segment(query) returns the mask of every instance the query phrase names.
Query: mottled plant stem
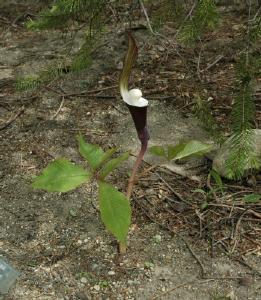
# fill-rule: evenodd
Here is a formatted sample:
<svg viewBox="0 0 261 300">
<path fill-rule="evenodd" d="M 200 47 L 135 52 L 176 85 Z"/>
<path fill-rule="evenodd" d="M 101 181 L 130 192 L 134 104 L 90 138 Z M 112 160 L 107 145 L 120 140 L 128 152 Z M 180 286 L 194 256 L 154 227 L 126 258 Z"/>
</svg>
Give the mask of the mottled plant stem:
<svg viewBox="0 0 261 300">
<path fill-rule="evenodd" d="M 132 192 L 135 180 L 135 176 L 142 161 L 145 153 L 147 149 L 148 142 L 147 140 L 142 143 L 140 151 L 135 163 L 135 164 L 132 171 L 131 177 L 130 177 L 128 182 L 127 193 L 126 195 L 128 199 L 130 199 Z"/>
</svg>

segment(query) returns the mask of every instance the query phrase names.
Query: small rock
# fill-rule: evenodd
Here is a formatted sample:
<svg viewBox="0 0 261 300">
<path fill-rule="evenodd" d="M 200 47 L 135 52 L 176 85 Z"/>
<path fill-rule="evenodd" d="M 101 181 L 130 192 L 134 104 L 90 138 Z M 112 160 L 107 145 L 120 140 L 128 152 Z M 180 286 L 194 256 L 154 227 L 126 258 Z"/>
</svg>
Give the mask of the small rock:
<svg viewBox="0 0 261 300">
<path fill-rule="evenodd" d="M 161 46 L 158 46 L 158 50 L 161 52 L 164 52 L 165 50 L 165 48 Z"/>
<path fill-rule="evenodd" d="M 93 288 L 95 289 L 93 290 L 99 291 L 100 290 L 100 286 L 99 285 L 95 285 Z"/>
<path fill-rule="evenodd" d="M 154 236 L 154 240 L 156 244 L 157 242 L 157 244 L 161 243 L 162 239 L 161 235 L 158 234 Z"/>
<path fill-rule="evenodd" d="M 88 281 L 86 277 L 83 277 L 80 279 L 81 283 L 86 284 Z"/>
<path fill-rule="evenodd" d="M 151 195 L 155 194 L 155 192 L 153 188 L 150 188 L 145 190 L 146 195 Z"/>
<path fill-rule="evenodd" d="M 85 292 L 77 292 L 76 295 L 77 299 L 82 300 L 88 300 L 89 298 L 86 294 Z"/>
<path fill-rule="evenodd" d="M 115 273 L 114 271 L 110 271 L 109 270 L 108 275 L 112 276 L 116 274 Z"/>
<path fill-rule="evenodd" d="M 237 300 L 237 298 L 234 291 L 233 290 L 229 292 L 226 296 L 228 299 L 233 300 Z"/>
<path fill-rule="evenodd" d="M 91 270 L 94 271 L 98 269 L 99 269 L 99 265 L 98 264 L 94 264 L 91 266 Z"/>
<path fill-rule="evenodd" d="M 232 26 L 232 29 L 237 31 L 241 29 L 242 27 L 242 25 L 240 24 L 236 24 Z"/>
</svg>

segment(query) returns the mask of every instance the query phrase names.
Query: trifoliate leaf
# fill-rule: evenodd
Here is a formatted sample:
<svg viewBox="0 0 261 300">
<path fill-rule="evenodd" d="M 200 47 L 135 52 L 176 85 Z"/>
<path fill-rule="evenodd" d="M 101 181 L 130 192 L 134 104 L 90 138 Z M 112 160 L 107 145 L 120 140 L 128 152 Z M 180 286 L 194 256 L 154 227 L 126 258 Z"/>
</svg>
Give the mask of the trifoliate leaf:
<svg viewBox="0 0 261 300">
<path fill-rule="evenodd" d="M 51 192 L 66 192 L 70 190 L 74 189 L 79 186 L 90 178 L 90 173 L 85 170 L 81 167 L 73 164 L 69 161 L 63 158 L 56 160 L 48 165 L 43 171 L 42 174 L 35 179 L 32 185 L 33 188 L 38 189 L 42 189 Z"/>
<path fill-rule="evenodd" d="M 126 152 L 118 157 L 111 160 L 106 163 L 101 170 L 100 174 L 100 178 L 103 179 L 108 175 L 114 170 L 119 167 L 121 163 L 129 158 L 129 152 Z"/>
<path fill-rule="evenodd" d="M 124 194 L 120 192 L 111 185 L 102 181 L 99 181 L 99 200 L 101 216 L 102 220 L 109 231 L 116 237 L 118 241 L 126 243 L 127 236 L 131 220 L 131 209 L 129 201 Z"/>
<path fill-rule="evenodd" d="M 104 162 L 109 158 L 113 155 L 112 154 L 117 150 L 115 148 L 107 150 L 109 151 L 103 152 L 102 148 L 97 145 L 90 144 L 85 142 L 82 136 L 80 136 L 82 135 L 78 136 L 79 147 L 79 151 L 82 156 L 83 156 L 94 170 L 101 166 L 103 162 Z"/>
</svg>

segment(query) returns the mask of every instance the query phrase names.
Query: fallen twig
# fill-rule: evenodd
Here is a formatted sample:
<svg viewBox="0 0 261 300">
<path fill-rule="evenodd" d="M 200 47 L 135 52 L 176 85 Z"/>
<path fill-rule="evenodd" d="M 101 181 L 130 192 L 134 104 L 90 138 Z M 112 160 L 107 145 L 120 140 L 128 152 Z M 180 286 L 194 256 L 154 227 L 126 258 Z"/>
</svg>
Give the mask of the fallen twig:
<svg viewBox="0 0 261 300">
<path fill-rule="evenodd" d="M 59 92 L 53 88 L 49 86 L 46 86 L 47 89 L 53 91 L 53 92 L 58 94 L 66 98 L 76 96 L 82 96 L 94 93 L 96 93 L 107 90 L 112 89 L 118 87 L 118 85 L 115 85 L 107 87 L 91 90 L 86 90 L 81 92 L 71 93 L 63 93 Z M 94 95 L 97 97 L 107 98 L 105 97 L 115 98 L 115 96 L 111 96 L 103 95 L 105 96 L 98 95 Z"/>
<path fill-rule="evenodd" d="M 201 73 L 200 75 L 201 71 L 200 68 L 201 56 L 203 49 L 203 45 L 201 41 L 201 40 L 200 38 L 201 46 L 198 57 L 197 64 L 197 75 L 200 82 L 202 82 Z"/>
<path fill-rule="evenodd" d="M 22 108 L 13 116 L 4 124 L 1 127 L 0 125 L 0 130 L 3 130 L 13 123 L 18 117 L 24 113 L 25 109 L 25 108 L 23 105 Z"/>
<path fill-rule="evenodd" d="M 216 64 L 222 59 L 225 57 L 222 55 L 218 55 L 218 57 L 210 64 L 204 69 L 199 71 L 201 72 L 199 73 L 202 73 L 208 70 L 214 66 Z"/>
<path fill-rule="evenodd" d="M 239 218 L 236 224 L 236 227 L 235 228 L 233 240 L 234 242 L 231 252 L 232 253 L 234 252 L 237 245 L 238 240 L 237 236 L 239 228 L 239 227 L 244 216 L 247 212 L 247 210 L 243 212 Z"/>
<path fill-rule="evenodd" d="M 112 104 L 111 104 L 114 108 L 115 109 L 120 113 L 124 115 L 127 115 L 127 113 L 118 108 L 116 105 Z"/>
<path fill-rule="evenodd" d="M 184 283 L 178 285 L 164 292 L 159 295 L 153 297 L 152 300 L 158 299 L 162 299 L 162 296 L 164 296 L 180 288 L 190 284 L 192 284 L 197 280 L 192 280 L 194 281 L 188 281 Z"/>
<path fill-rule="evenodd" d="M 206 274 L 207 273 L 205 268 L 203 264 L 199 258 L 195 253 L 194 251 L 188 242 L 184 237 L 179 234 L 176 235 L 185 243 L 185 244 L 191 253 L 192 255 L 198 263 L 201 269 L 201 276 L 203 279 Z"/>
<path fill-rule="evenodd" d="M 146 9 L 142 0 L 139 0 L 140 5 L 145 16 L 149 29 L 152 34 L 156 36 L 160 36 L 164 38 L 165 38 L 164 36 L 154 31 L 151 25 L 151 23 L 148 15 Z"/>
<path fill-rule="evenodd" d="M 58 109 L 52 118 L 53 119 L 55 119 L 61 110 L 63 106 L 65 99 L 66 98 L 62 97 L 62 100 Z"/>
<path fill-rule="evenodd" d="M 156 172 L 156 174 L 159 178 L 171 191 L 175 196 L 183 202 L 189 205 L 190 207 L 191 205 L 191 203 L 183 198 L 183 197 L 172 188 L 160 175 L 160 174 Z"/>
<path fill-rule="evenodd" d="M 230 205 L 222 204 L 210 203 L 207 205 L 217 207 L 231 208 L 231 206 Z M 256 212 L 251 209 L 247 209 L 247 212 L 250 213 L 259 218 L 261 218 L 261 213 Z M 235 206 L 234 209 L 240 210 L 242 211 L 246 211 L 246 208 L 242 208 L 242 207 Z"/>
</svg>

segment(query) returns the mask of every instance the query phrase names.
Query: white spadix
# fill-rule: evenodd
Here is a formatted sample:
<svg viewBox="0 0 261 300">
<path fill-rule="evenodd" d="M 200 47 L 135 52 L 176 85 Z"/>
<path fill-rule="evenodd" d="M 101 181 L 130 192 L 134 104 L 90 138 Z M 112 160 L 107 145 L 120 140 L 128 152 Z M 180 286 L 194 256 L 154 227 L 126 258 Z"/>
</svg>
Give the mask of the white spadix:
<svg viewBox="0 0 261 300">
<path fill-rule="evenodd" d="M 123 87 L 120 87 L 121 96 L 122 96 L 124 102 L 131 106 L 142 107 L 148 106 L 148 102 L 144 97 L 143 99 L 141 90 L 137 89 L 132 89 L 129 91 Z"/>
</svg>

